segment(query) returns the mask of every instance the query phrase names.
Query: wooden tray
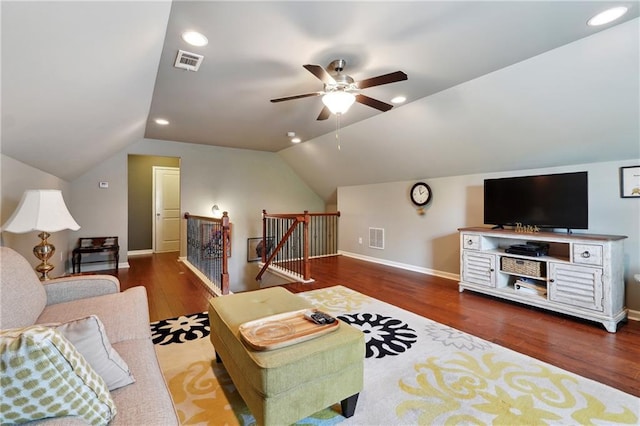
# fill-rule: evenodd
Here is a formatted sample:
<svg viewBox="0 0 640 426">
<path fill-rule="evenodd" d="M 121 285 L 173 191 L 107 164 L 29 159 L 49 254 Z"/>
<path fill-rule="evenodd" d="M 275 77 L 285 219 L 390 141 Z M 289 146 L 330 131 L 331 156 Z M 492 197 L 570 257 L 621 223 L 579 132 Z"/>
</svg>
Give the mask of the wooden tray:
<svg viewBox="0 0 640 426">
<path fill-rule="evenodd" d="M 239 330 L 241 336 L 247 345 L 253 349 L 261 351 L 277 349 L 312 339 L 336 330 L 339 325 L 339 321 L 337 320 L 331 324 L 319 325 L 305 318 L 304 315 L 309 309 L 302 310 L 279 314 L 247 322 L 240 325 Z M 311 311 L 316 311 L 316 309 L 311 309 Z"/>
</svg>

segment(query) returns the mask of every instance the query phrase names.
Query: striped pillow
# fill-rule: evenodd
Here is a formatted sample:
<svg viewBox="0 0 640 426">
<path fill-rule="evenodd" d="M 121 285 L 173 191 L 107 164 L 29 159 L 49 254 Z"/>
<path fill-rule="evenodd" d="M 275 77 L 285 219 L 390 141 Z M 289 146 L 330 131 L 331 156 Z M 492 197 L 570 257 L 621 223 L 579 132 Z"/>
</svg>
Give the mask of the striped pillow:
<svg viewBox="0 0 640 426">
<path fill-rule="evenodd" d="M 55 324 L 54 328 L 64 336 L 87 361 L 94 371 L 102 377 L 111 391 L 136 382 L 127 364 L 110 344 L 103 324 L 95 314 L 87 317 L 60 324 Z"/>
</svg>

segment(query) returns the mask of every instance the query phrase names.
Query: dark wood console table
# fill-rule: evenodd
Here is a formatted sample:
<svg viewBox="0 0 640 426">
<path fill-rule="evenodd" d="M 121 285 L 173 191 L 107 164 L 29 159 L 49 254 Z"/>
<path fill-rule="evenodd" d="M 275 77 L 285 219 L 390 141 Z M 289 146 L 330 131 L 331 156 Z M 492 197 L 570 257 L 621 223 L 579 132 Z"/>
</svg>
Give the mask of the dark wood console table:
<svg viewBox="0 0 640 426">
<path fill-rule="evenodd" d="M 115 262 L 115 271 L 118 272 L 119 256 L 119 250 L 118 237 L 94 237 L 90 238 L 79 238 L 78 245 L 72 252 L 72 261 L 73 273 L 81 273 L 82 256 L 98 253 L 104 253 L 111 254 L 113 259 Z M 92 263 L 101 263 L 104 261 L 100 260 L 101 261 L 94 261 L 84 262 L 85 264 Z"/>
</svg>

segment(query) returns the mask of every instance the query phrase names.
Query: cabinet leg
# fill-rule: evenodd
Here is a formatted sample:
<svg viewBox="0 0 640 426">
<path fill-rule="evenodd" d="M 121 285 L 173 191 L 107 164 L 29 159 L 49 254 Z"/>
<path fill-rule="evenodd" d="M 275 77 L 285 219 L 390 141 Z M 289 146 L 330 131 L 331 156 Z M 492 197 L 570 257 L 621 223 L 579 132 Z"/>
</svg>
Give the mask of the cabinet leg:
<svg viewBox="0 0 640 426">
<path fill-rule="evenodd" d="M 607 322 L 603 322 L 603 324 L 606 330 L 611 333 L 616 333 L 617 331 L 617 323 L 615 322 L 609 321 L 605 321 Z"/>
</svg>

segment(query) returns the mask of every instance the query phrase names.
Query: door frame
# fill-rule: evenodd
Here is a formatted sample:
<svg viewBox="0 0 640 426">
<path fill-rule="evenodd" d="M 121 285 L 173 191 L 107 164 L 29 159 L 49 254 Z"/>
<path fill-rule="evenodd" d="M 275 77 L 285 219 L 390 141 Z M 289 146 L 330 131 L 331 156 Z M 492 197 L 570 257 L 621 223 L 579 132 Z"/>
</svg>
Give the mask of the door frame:
<svg viewBox="0 0 640 426">
<path fill-rule="evenodd" d="M 156 200 L 156 172 L 160 170 L 164 170 L 177 171 L 181 177 L 181 172 L 180 167 L 162 166 L 152 166 L 152 230 L 152 252 L 157 253 L 156 228 L 157 207 Z M 179 234 L 179 248 L 181 245 L 181 234 Z M 178 195 L 181 200 L 181 190 L 179 186 L 179 191 Z"/>
</svg>

